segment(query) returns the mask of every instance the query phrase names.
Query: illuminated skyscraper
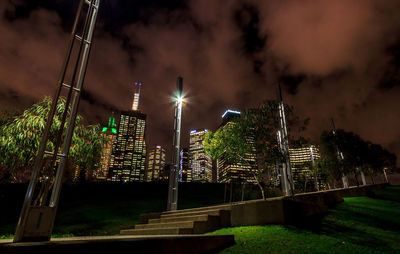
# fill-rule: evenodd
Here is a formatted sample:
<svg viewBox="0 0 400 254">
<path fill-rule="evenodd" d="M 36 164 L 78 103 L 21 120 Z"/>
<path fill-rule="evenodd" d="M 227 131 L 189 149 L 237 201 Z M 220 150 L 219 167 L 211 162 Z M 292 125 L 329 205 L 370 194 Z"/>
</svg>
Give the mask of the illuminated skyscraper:
<svg viewBox="0 0 400 254">
<path fill-rule="evenodd" d="M 290 153 L 290 159 L 294 166 L 295 165 L 300 165 L 306 163 L 313 162 L 318 159 L 320 158 L 320 156 L 319 149 L 314 145 L 310 145 L 310 146 L 298 148 L 291 148 L 289 149 Z"/>
<path fill-rule="evenodd" d="M 159 177 L 161 181 L 168 181 L 169 179 L 170 173 L 171 175 L 171 170 L 173 167 L 171 163 L 166 163 L 163 168 L 160 172 L 160 177 Z"/>
<path fill-rule="evenodd" d="M 227 109 L 224 113 L 221 117 L 222 117 L 222 125 L 221 123 L 220 127 L 226 126 L 228 124 L 232 124 L 233 119 L 238 118 L 240 117 L 241 113 L 242 112 L 238 111 Z"/>
<path fill-rule="evenodd" d="M 111 163 L 110 172 L 112 181 L 122 181 L 126 182 L 131 181 L 145 181 L 145 175 L 146 149 L 145 139 L 146 115 L 139 112 L 127 111 L 122 111 L 120 119 L 117 138 L 113 148 L 113 152 L 111 158 Z"/>
<path fill-rule="evenodd" d="M 109 119 L 107 127 L 103 127 L 102 130 L 102 135 L 104 135 L 107 140 L 103 147 L 103 151 L 101 157 L 100 166 L 100 170 L 97 172 L 96 179 L 101 180 L 106 180 L 109 170 L 111 160 L 112 146 L 116 139 L 117 130 L 116 127 L 114 115 L 112 115 Z"/>
<path fill-rule="evenodd" d="M 147 182 L 148 181 L 159 181 L 160 179 L 160 171 L 162 171 L 165 165 L 165 149 L 160 146 L 156 146 L 156 147 L 149 149 L 148 154 L 146 177 Z"/>
<path fill-rule="evenodd" d="M 189 153 L 190 167 L 192 170 L 192 181 L 205 182 L 212 182 L 212 160 L 210 156 L 204 150 L 203 142 L 205 134 L 209 131 L 206 128 L 201 130 L 190 130 L 190 142 Z"/>
<path fill-rule="evenodd" d="M 113 147 L 113 152 L 112 152 L 109 175 L 112 181 L 122 181 L 126 182 L 131 181 L 145 181 L 146 155 L 145 130 L 146 128 L 146 115 L 139 111 L 139 96 L 141 83 L 135 82 L 135 90 L 132 111 L 122 111 L 120 118 L 117 137 Z"/>
<path fill-rule="evenodd" d="M 180 155 L 180 159 L 179 178 L 179 182 L 191 182 L 192 180 L 192 171 L 190 167 L 189 160 L 189 149 L 187 148 L 183 148 L 181 151 Z"/>
<path fill-rule="evenodd" d="M 317 176 L 312 172 L 311 167 L 315 160 L 319 159 L 320 157 L 319 149 L 315 145 L 310 145 L 310 146 L 298 148 L 290 148 L 289 151 L 290 155 L 290 159 L 292 167 L 294 181 L 297 182 L 301 179 L 306 177 L 314 182 L 316 177 L 318 181 L 319 176 Z"/>
<path fill-rule="evenodd" d="M 257 168 L 256 157 L 255 152 L 253 153 L 246 154 L 244 163 L 231 163 L 223 154 L 217 161 L 217 181 L 223 183 L 227 183 L 232 181 L 243 182 L 255 182 L 254 174 L 257 174 Z M 240 111 L 228 110 L 222 115 L 222 123 L 220 128 L 230 128 L 233 124 L 233 119 L 240 117 Z M 254 144 L 254 137 L 248 137 L 246 141 L 250 144 Z"/>
</svg>

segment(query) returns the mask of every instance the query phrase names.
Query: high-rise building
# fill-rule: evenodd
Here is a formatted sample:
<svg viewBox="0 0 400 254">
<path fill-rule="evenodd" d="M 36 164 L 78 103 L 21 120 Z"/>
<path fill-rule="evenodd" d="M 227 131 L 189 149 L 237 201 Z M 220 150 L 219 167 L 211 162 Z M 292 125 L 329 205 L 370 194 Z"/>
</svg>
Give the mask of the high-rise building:
<svg viewBox="0 0 400 254">
<path fill-rule="evenodd" d="M 241 114 L 241 112 L 239 111 L 231 110 L 229 109 L 225 111 L 222 116 L 222 125 L 221 123 L 220 127 L 225 126 L 228 124 L 232 124 L 232 122 L 235 118 L 239 118 Z"/>
<path fill-rule="evenodd" d="M 240 182 L 255 182 L 254 174 L 257 174 L 257 169 L 256 156 L 255 151 L 253 153 L 249 153 L 244 156 L 244 162 L 231 162 L 224 154 L 219 158 L 217 160 L 217 178 L 218 182 L 225 183 L 233 181 Z M 222 115 L 222 123 L 219 128 L 230 128 L 234 124 L 233 119 L 240 117 L 240 111 L 228 110 Z M 247 137 L 246 141 L 250 144 L 254 144 L 254 137 Z"/>
<path fill-rule="evenodd" d="M 192 177 L 191 170 L 189 162 L 189 149 L 187 148 L 183 148 L 180 153 L 179 174 L 179 182 L 190 182 L 192 181 Z"/>
<path fill-rule="evenodd" d="M 139 112 L 127 111 L 122 111 L 120 119 L 117 138 L 114 144 L 111 159 L 110 176 L 112 181 L 122 181 L 126 182 L 131 181 L 144 181 L 145 179 L 146 145 L 145 140 L 146 115 Z"/>
<path fill-rule="evenodd" d="M 121 113 L 116 140 L 113 146 L 109 174 L 112 181 L 122 181 L 126 182 L 133 181 L 145 181 L 146 155 L 145 130 L 146 128 L 146 115 L 139 111 L 139 96 L 141 83 L 135 82 L 135 87 L 133 105 L 131 111 L 122 111 Z"/>
<path fill-rule="evenodd" d="M 170 163 L 166 163 L 163 168 L 160 172 L 160 180 L 163 181 L 168 181 L 169 179 L 170 173 L 171 175 L 171 170 L 173 167 L 174 166 Z"/>
<path fill-rule="evenodd" d="M 290 160 L 293 174 L 294 182 L 299 181 L 302 177 L 306 176 L 314 181 L 316 177 L 318 181 L 319 176 L 315 176 L 311 169 L 311 165 L 313 164 L 315 160 L 319 159 L 320 157 L 319 149 L 314 145 L 304 147 L 296 148 L 290 148 L 289 150 L 290 156 Z"/>
<path fill-rule="evenodd" d="M 103 146 L 103 151 L 101 157 L 100 166 L 100 170 L 96 172 L 98 173 L 96 175 L 96 179 L 101 180 L 106 180 L 109 170 L 111 159 L 112 149 L 114 141 L 115 143 L 117 131 L 116 126 L 114 115 L 113 113 L 112 115 L 109 119 L 108 124 L 107 126 L 102 128 L 102 132 L 101 134 L 105 137 L 107 141 L 106 142 Z"/>
<path fill-rule="evenodd" d="M 160 146 L 155 147 L 148 150 L 148 157 L 147 161 L 146 180 L 148 181 L 159 181 L 160 179 L 160 171 L 162 171 L 165 165 L 165 149 Z"/>
<path fill-rule="evenodd" d="M 203 182 L 212 182 L 212 160 L 209 154 L 205 152 L 203 144 L 205 134 L 209 131 L 206 129 L 202 129 L 200 130 L 190 130 L 190 142 L 189 153 L 190 167 L 192 171 L 192 181 Z"/>
</svg>

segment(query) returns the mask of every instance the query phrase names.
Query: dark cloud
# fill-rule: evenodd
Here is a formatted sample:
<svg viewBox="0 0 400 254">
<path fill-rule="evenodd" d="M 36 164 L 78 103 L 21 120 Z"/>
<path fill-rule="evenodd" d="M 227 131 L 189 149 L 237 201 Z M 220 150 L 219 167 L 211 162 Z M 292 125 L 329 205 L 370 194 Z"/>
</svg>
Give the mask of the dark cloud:
<svg viewBox="0 0 400 254">
<path fill-rule="evenodd" d="M 386 54 L 391 57 L 387 64 L 380 80 L 380 84 L 381 88 L 386 89 L 390 89 L 396 86 L 399 86 L 400 84 L 400 40 L 393 45 L 387 48 Z"/>
<path fill-rule="evenodd" d="M 270 1 L 238 0 L 216 1 L 136 1 L 108 1 L 102 3 L 86 80 L 81 112 L 90 123 L 105 122 L 111 111 L 130 109 L 132 99 L 133 81 L 138 80 L 144 82 L 141 98 L 141 108 L 148 116 L 147 142 L 151 145 L 161 144 L 169 149 L 172 138 L 172 103 L 169 98 L 175 88 L 176 76 L 181 75 L 184 79 L 184 89 L 189 99 L 183 110 L 183 129 L 185 134 L 192 128 L 216 128 L 220 123 L 222 114 L 227 107 L 239 110 L 258 104 L 265 99 L 276 99 L 276 83 L 280 81 L 284 89 L 284 100 L 294 106 L 296 112 L 303 117 L 311 117 L 310 125 L 305 134 L 316 140 L 322 130 L 330 128 L 329 119 L 333 116 L 338 127 L 359 133 L 362 137 L 390 148 L 400 155 L 399 107 L 400 35 L 400 2 L 393 0 L 372 0 L 356 1 L 338 0 Z M 77 2 L 64 0 L 52 1 L 1 1 L 0 6 L 0 33 L 2 37 L 0 44 L 0 80 L 2 96 L 0 107 L 4 109 L 10 105 L 25 107 L 30 103 L 54 92 Z M 183 143 L 187 144 L 188 134 L 183 136 Z"/>
<path fill-rule="evenodd" d="M 258 52 L 264 49 L 266 38 L 260 38 L 259 23 L 259 11 L 256 6 L 247 4 L 243 4 L 242 6 L 238 6 L 236 10 L 234 10 L 234 21 L 239 28 L 242 33 L 243 48 L 244 48 L 246 52 L 251 53 Z"/>
</svg>

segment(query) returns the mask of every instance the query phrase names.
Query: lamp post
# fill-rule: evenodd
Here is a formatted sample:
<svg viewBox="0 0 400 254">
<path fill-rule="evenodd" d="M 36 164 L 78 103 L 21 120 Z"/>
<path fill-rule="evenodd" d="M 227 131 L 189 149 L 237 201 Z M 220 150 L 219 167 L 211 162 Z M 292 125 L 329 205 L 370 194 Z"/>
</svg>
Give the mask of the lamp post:
<svg viewBox="0 0 400 254">
<path fill-rule="evenodd" d="M 172 211 L 177 210 L 178 196 L 178 182 L 179 172 L 180 150 L 180 144 L 181 122 L 181 117 L 183 100 L 184 100 L 182 92 L 183 85 L 183 81 L 182 77 L 178 77 L 177 82 L 177 91 L 173 98 L 175 103 L 174 124 L 174 132 L 173 147 L 172 166 L 171 171 L 169 177 L 169 181 L 168 200 L 167 211 Z"/>
</svg>

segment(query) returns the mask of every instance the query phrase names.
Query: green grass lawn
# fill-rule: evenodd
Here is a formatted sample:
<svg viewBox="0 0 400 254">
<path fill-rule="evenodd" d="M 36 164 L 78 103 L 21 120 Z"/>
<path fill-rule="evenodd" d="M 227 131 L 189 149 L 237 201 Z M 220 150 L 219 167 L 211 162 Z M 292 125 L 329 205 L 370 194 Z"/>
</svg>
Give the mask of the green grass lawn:
<svg viewBox="0 0 400 254">
<path fill-rule="evenodd" d="M 58 210 L 52 237 L 78 236 L 95 235 L 114 235 L 119 234 L 120 230 L 132 228 L 138 223 L 141 214 L 153 212 L 161 212 L 166 210 L 167 202 L 167 184 L 144 184 L 119 185 L 115 184 L 104 184 L 104 186 L 94 184 L 80 189 L 76 187 L 71 187 L 65 190 L 67 194 L 65 198 L 60 200 L 60 206 Z M 181 184 L 180 188 L 179 209 L 183 209 L 223 203 L 223 186 L 212 184 Z M 0 210 L 0 238 L 13 238 L 20 210 L 20 208 L 10 205 L 4 208 L 9 211 Z M 14 206 L 22 204 L 23 199 L 19 197 L 20 200 L 16 201 Z"/>
<path fill-rule="evenodd" d="M 400 186 L 393 186 L 383 190 L 375 191 L 374 198 L 363 197 L 345 198 L 345 202 L 338 205 L 335 209 L 331 209 L 328 214 L 319 221 L 317 221 L 311 225 L 295 226 L 286 226 L 276 225 L 247 227 L 225 228 L 212 233 L 213 234 L 235 234 L 236 245 L 226 249 L 220 253 L 226 254 L 231 253 L 400 253 Z"/>
</svg>

